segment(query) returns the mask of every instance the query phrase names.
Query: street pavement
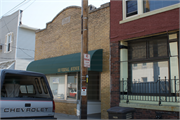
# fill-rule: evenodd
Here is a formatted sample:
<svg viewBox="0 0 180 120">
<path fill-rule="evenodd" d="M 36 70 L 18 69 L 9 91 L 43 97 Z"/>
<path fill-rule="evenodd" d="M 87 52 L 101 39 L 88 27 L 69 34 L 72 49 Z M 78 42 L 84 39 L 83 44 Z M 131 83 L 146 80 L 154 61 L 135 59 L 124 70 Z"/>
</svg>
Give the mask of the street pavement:
<svg viewBox="0 0 180 120">
<path fill-rule="evenodd" d="M 74 115 L 63 114 L 59 113 L 55 113 L 55 116 L 54 117 L 58 119 L 56 120 L 65 119 L 79 119 L 79 117 Z M 87 119 L 92 119 L 95 120 L 93 119 L 100 120 L 101 118 L 101 114 L 99 113 L 97 114 L 92 114 L 87 116 Z"/>
</svg>

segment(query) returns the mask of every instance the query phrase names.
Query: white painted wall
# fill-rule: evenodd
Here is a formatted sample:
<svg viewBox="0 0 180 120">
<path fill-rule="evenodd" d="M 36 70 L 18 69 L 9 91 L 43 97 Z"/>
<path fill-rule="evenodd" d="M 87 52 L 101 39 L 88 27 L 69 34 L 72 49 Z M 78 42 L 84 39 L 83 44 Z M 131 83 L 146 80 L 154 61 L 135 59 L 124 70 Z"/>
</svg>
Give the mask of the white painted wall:
<svg viewBox="0 0 180 120">
<path fill-rule="evenodd" d="M 97 102 L 89 101 L 87 103 L 87 114 L 90 114 L 101 113 L 101 102 Z M 77 116 L 81 115 L 80 114 L 80 102 L 78 99 L 77 108 Z"/>
<path fill-rule="evenodd" d="M 16 12 L 10 15 L 2 17 L 0 20 L 0 44 L 4 45 L 3 46 L 2 50 L 0 50 L 0 62 L 4 62 L 3 61 L 5 62 L 10 60 L 14 60 L 15 58 L 16 45 L 17 35 L 17 30 L 18 24 L 20 11 L 16 11 Z M 12 47 L 13 45 L 12 51 L 8 53 L 4 53 L 5 43 L 6 35 L 11 32 L 12 32 L 13 34 Z"/>
<path fill-rule="evenodd" d="M 26 59 L 21 59 L 17 58 L 15 62 L 15 69 L 18 70 L 26 70 L 26 69 L 30 62 L 31 62 L 35 59 L 28 59 L 30 60 Z"/>
<path fill-rule="evenodd" d="M 26 70 L 26 69 L 28 65 L 28 64 L 34 60 L 35 46 L 35 31 L 19 27 L 18 36 L 17 47 L 21 49 L 17 49 L 16 56 L 16 60 L 15 69 L 20 70 Z"/>
</svg>

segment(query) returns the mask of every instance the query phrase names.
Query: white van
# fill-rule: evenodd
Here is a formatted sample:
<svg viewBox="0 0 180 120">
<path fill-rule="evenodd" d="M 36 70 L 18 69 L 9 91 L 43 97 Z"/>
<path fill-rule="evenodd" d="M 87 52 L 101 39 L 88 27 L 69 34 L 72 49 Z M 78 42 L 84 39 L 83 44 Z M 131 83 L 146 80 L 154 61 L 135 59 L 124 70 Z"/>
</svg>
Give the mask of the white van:
<svg viewBox="0 0 180 120">
<path fill-rule="evenodd" d="M 50 87 L 46 78 L 43 74 L 39 73 L 23 71 L 15 70 L 8 70 L 2 69 L 4 70 L 0 70 L 1 91 L 1 99 L 0 103 L 1 111 L 1 119 L 5 118 L 12 119 L 10 118 L 17 119 L 54 119 L 55 105 L 54 101 L 53 100 L 53 96 Z"/>
</svg>

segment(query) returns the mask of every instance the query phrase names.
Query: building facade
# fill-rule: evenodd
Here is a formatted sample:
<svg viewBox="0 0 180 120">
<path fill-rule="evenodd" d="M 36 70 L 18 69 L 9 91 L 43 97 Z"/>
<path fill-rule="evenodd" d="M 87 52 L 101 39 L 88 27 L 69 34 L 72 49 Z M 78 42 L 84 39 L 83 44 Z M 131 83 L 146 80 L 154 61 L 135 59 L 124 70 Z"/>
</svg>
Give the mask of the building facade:
<svg viewBox="0 0 180 120">
<path fill-rule="evenodd" d="M 62 10 L 52 21 L 48 23 L 45 29 L 41 30 L 36 33 L 35 61 L 29 64 L 26 70 L 40 72 L 46 74 L 48 80 L 53 93 L 56 106 L 55 112 L 68 114 L 75 115 L 79 116 L 80 90 L 80 69 L 81 35 L 81 7 L 74 6 L 70 6 Z M 92 6 L 89 6 L 88 25 L 88 52 L 91 56 L 91 65 L 88 71 L 89 79 L 88 88 L 88 92 L 87 113 L 90 114 L 97 113 L 101 113 L 101 118 L 108 118 L 107 109 L 111 108 L 110 107 L 110 65 L 109 61 L 110 57 L 110 10 L 109 3 L 103 4 L 100 8 L 96 8 Z"/>
<path fill-rule="evenodd" d="M 165 1 L 143 0 L 127 0 L 117 1 L 111 0 L 110 15 L 110 38 L 111 60 L 111 107 L 116 106 L 127 107 L 131 107 L 136 109 L 134 116 L 135 119 L 153 119 L 157 118 L 170 119 L 179 119 L 179 101 L 180 100 L 179 93 L 179 26 L 179 8 L 180 4 L 178 0 L 172 1 Z"/>
<path fill-rule="evenodd" d="M 22 10 L 18 10 L 18 11 L 12 14 L 7 16 L 3 16 L 0 20 L 0 69 L 9 69 L 26 70 L 28 64 L 34 60 L 35 41 L 35 31 L 38 29 L 30 27 L 23 25 L 21 20 L 22 16 Z"/>
</svg>

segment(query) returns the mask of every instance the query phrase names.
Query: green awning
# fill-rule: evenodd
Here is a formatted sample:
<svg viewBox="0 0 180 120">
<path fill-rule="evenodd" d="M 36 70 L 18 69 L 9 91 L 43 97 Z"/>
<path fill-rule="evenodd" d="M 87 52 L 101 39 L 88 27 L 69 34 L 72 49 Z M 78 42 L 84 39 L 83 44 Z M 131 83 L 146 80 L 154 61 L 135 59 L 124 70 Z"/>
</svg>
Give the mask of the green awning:
<svg viewBox="0 0 180 120">
<path fill-rule="evenodd" d="M 66 73 L 69 72 L 76 72 L 80 71 L 80 67 L 81 53 L 78 53 L 74 54 L 67 55 L 56 57 L 45 59 L 34 61 L 29 64 L 27 68 L 27 71 L 31 71 L 38 72 L 46 74 Z M 90 54 L 91 59 L 90 60 L 90 68 L 88 68 L 88 71 L 93 71 L 102 72 L 102 55 L 103 51 L 102 49 L 98 49 L 98 50 L 89 51 L 88 54 Z"/>
</svg>

